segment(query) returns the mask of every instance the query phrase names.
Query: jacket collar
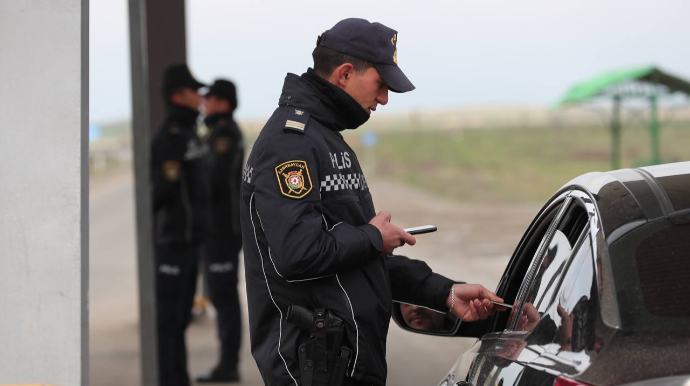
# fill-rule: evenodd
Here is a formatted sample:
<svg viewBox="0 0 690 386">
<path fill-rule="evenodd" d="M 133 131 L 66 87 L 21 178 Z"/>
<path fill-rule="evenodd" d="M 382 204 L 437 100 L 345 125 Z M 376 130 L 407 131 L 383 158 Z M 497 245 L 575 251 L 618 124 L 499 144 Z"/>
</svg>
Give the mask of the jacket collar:
<svg viewBox="0 0 690 386">
<path fill-rule="evenodd" d="M 355 129 L 363 124 L 369 119 L 369 115 L 351 96 L 341 89 L 315 73 L 313 69 L 309 68 L 306 73 L 299 76 L 290 73 L 286 76 L 282 92 L 279 101 L 279 106 L 293 106 L 308 111 L 310 116 L 332 130 L 341 131 L 347 129 Z"/>
<path fill-rule="evenodd" d="M 170 123 L 176 123 L 183 127 L 180 128 L 190 128 L 196 126 L 196 120 L 199 114 L 199 112 L 188 108 L 170 103 L 166 104 L 166 120 Z"/>
<path fill-rule="evenodd" d="M 210 128 L 220 122 L 225 121 L 232 121 L 233 119 L 233 115 L 232 111 L 227 113 L 215 114 L 207 116 L 204 120 L 204 123 Z"/>
</svg>

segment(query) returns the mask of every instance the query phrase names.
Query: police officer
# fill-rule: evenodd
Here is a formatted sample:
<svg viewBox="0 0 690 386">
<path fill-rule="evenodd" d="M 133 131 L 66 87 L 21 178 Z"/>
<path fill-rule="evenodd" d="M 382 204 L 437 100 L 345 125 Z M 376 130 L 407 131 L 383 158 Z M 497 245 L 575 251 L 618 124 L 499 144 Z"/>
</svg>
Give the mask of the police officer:
<svg viewBox="0 0 690 386">
<path fill-rule="evenodd" d="M 453 312 L 466 322 L 484 318 L 495 311 L 489 299 L 500 299 L 479 285 L 459 284 L 435 273 L 423 262 L 390 254 L 399 246 L 416 243 L 414 238 L 392 223 L 389 212 L 375 212 L 370 190 L 355 153 L 342 138 L 341 131 L 359 128 L 379 106 L 388 103 L 388 91 L 403 93 L 415 88 L 397 65 L 397 32 L 381 24 L 359 19 L 345 19 L 321 35 L 313 52 L 314 68 L 301 75 L 288 74 L 276 109 L 256 140 L 243 174 L 241 212 L 252 351 L 266 385 L 384 385 L 386 381 L 385 347 L 393 300 L 426 307 L 441 312 Z"/>
<path fill-rule="evenodd" d="M 236 89 L 232 82 L 220 79 L 215 81 L 205 96 L 205 123 L 209 129 L 206 142 L 210 150 L 209 161 L 209 170 L 211 193 L 210 227 L 203 254 L 203 266 L 211 300 L 217 312 L 217 325 L 220 344 L 220 359 L 216 367 L 207 374 L 197 378 L 197 382 L 239 382 L 238 363 L 238 355 L 241 339 L 241 316 L 237 289 L 238 279 L 237 269 L 239 252 L 242 246 L 241 230 L 239 220 L 239 193 L 244 152 L 244 145 L 242 133 L 232 117 L 237 105 Z"/>
<path fill-rule="evenodd" d="M 166 105 L 165 119 L 156 132 L 151 144 L 152 205 L 154 213 L 154 251 L 155 255 L 159 377 L 161 386 L 189 386 L 190 382 L 187 370 L 185 331 L 191 319 L 191 311 L 195 289 L 200 246 L 206 227 L 208 191 L 205 173 L 207 150 L 198 137 L 196 120 L 201 97 L 197 90 L 205 85 L 194 79 L 185 63 L 167 67 L 163 77 L 163 95 Z"/>
</svg>

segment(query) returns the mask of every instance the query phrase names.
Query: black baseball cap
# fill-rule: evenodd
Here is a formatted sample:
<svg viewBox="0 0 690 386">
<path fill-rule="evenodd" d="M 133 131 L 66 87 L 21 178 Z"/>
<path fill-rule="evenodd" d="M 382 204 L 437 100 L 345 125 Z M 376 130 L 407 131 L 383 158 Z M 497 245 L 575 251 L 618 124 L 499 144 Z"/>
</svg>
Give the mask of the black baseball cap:
<svg viewBox="0 0 690 386">
<path fill-rule="evenodd" d="M 317 41 L 317 45 L 373 63 L 375 67 L 392 92 L 402 93 L 412 91 L 415 87 L 400 69 L 397 63 L 397 31 L 377 22 L 371 23 L 367 20 L 356 18 L 349 18 L 341 21 L 320 36 Z"/>
<path fill-rule="evenodd" d="M 231 81 L 223 79 L 218 79 L 211 85 L 209 89 L 205 95 L 205 97 L 215 96 L 229 101 L 233 108 L 237 107 L 236 87 Z"/>
<path fill-rule="evenodd" d="M 163 75 L 162 86 L 164 92 L 170 92 L 177 89 L 187 87 L 196 90 L 207 86 L 194 78 L 186 64 L 173 64 L 166 68 Z"/>
</svg>

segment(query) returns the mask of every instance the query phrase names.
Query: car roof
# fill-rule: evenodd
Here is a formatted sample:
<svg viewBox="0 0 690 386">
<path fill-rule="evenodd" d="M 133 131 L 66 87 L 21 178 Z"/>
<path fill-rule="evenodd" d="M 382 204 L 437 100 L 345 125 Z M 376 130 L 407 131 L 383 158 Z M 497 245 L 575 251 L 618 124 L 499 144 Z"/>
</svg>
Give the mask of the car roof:
<svg viewBox="0 0 690 386">
<path fill-rule="evenodd" d="M 675 215 L 680 212 L 690 212 L 690 162 L 674 163 L 630 169 L 624 169 L 606 172 L 599 172 L 587 173 L 572 180 L 561 189 L 560 193 L 566 190 L 574 188 L 585 191 L 593 197 L 598 208 L 605 235 L 609 243 L 626 233 L 653 220 Z"/>
</svg>

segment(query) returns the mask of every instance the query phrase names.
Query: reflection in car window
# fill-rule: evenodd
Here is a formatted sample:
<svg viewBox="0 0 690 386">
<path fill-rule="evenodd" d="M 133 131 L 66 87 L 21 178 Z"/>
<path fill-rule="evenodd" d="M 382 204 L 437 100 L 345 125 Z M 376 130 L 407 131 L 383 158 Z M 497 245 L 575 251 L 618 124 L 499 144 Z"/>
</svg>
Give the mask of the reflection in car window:
<svg viewBox="0 0 690 386">
<path fill-rule="evenodd" d="M 540 313 L 545 312 L 548 305 L 553 297 L 554 292 L 564 269 L 572 248 L 566 236 L 558 229 L 554 236 L 547 252 L 542 260 L 538 274 L 531 291 L 525 301 L 533 303 Z"/>
<path fill-rule="evenodd" d="M 502 282 L 499 286 L 499 292 L 508 303 L 513 304 L 520 297 L 520 293 L 525 277 L 530 270 L 532 262 L 547 234 L 548 234 L 554 219 L 561 210 L 565 200 L 561 198 L 555 201 L 541 216 L 536 219 L 533 225 L 525 236 L 525 240 L 518 247 L 513 258 L 509 264 L 503 277 Z M 513 325 L 512 313 L 504 312 L 499 312 L 496 316 L 495 331 L 501 331 Z"/>
<path fill-rule="evenodd" d="M 590 290 L 589 288 L 591 283 L 580 283 L 582 273 L 580 272 L 583 265 L 589 262 L 590 266 L 593 258 L 592 253 L 591 237 L 588 234 L 573 258 L 567 273 L 564 278 L 562 288 L 559 294 L 559 303 L 569 311 L 573 310 L 568 300 L 573 297 L 579 297 L 589 295 Z M 585 268 L 591 271 L 591 267 Z"/>
<path fill-rule="evenodd" d="M 584 208 L 576 202 L 565 211 L 565 213 L 553 235 L 545 252 L 542 256 L 535 256 L 536 274 L 530 282 L 524 284 L 528 285 L 528 289 L 518 302 L 519 307 L 514 307 L 510 319 L 516 323 L 515 331 L 530 331 L 540 319 L 542 314 L 547 311 L 561 282 L 561 278 L 567 267 L 573 247 L 587 225 L 588 215 Z"/>
<path fill-rule="evenodd" d="M 559 230 L 556 231 L 547 250 L 542 259 L 536 275 L 529 290 L 524 298 L 520 319 L 518 321 L 517 331 L 526 331 L 531 330 L 540 318 L 541 314 L 545 312 L 548 306 L 553 298 L 554 292 L 557 288 L 562 274 L 571 252 L 571 246 L 566 236 Z"/>
<path fill-rule="evenodd" d="M 568 351 L 579 352 L 586 349 L 594 349 L 593 323 L 595 319 L 593 315 L 593 299 L 596 282 L 594 273 L 592 251 L 590 239 L 588 236 L 581 245 L 572 262 L 564 278 L 562 288 L 558 297 L 558 303 L 555 309 L 549 311 L 558 329 L 555 342 L 560 346 L 558 351 Z"/>
</svg>

